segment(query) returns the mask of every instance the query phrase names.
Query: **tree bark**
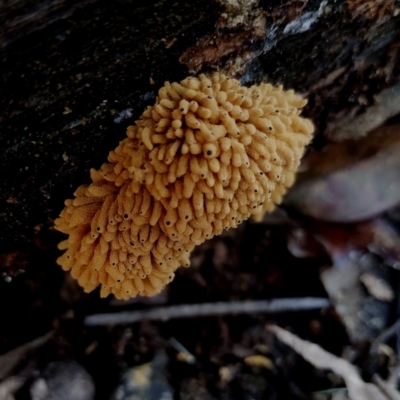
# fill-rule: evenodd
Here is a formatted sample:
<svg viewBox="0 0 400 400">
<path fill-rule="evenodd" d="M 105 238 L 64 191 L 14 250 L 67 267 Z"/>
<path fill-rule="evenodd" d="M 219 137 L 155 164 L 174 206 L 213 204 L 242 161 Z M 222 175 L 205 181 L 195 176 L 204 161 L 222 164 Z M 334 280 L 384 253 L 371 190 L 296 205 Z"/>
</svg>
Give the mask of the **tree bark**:
<svg viewBox="0 0 400 400">
<path fill-rule="evenodd" d="M 314 148 L 327 140 L 340 140 L 363 135 L 381 121 L 399 115 L 400 71 L 400 5 L 398 0 L 342 0 L 262 0 L 258 1 L 222 0 L 218 2 L 162 0 L 156 2 L 125 0 L 114 2 L 95 0 L 66 2 L 53 0 L 29 1 L 0 2 L 0 51 L 1 55 L 0 114 L 1 181 L 0 198 L 0 241 L 3 251 L 12 248 L 21 248 L 41 231 L 54 236 L 50 229 L 66 198 L 70 198 L 78 185 L 89 182 L 89 169 L 100 167 L 107 155 L 125 136 L 126 127 L 138 119 L 144 108 L 154 101 L 158 89 L 166 80 L 173 81 L 202 72 L 222 71 L 248 84 L 266 81 L 293 89 L 308 96 L 309 102 L 305 114 L 313 119 L 317 128 Z"/>
</svg>

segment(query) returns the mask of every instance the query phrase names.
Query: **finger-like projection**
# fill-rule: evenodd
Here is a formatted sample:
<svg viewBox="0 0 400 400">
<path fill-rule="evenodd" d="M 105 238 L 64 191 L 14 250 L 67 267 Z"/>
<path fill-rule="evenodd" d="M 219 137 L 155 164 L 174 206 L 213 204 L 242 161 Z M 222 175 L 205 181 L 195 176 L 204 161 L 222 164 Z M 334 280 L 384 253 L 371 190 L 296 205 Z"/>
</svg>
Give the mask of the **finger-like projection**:
<svg viewBox="0 0 400 400">
<path fill-rule="evenodd" d="M 267 211 L 271 211 L 294 181 L 295 173 L 306 146 L 312 138 L 313 124 L 298 114 L 307 102 L 291 90 L 287 91 L 269 84 L 247 87 L 241 86 L 238 81 L 219 74 L 211 76 L 188 77 L 179 83 L 166 83 L 159 91 L 155 105 L 147 108 L 135 125 L 128 128 L 127 137 L 108 155 L 108 161 L 98 170 L 91 169 L 92 184 L 77 188 L 74 199 L 66 200 L 64 209 L 55 223 L 56 229 L 69 235 L 58 247 L 66 252 L 57 260 L 64 270 L 69 270 L 87 293 L 100 285 L 102 298 L 111 293 L 118 298 L 126 299 L 138 295 L 154 295 L 174 278 L 174 271 L 181 266 L 189 266 L 190 253 L 194 247 L 226 229 L 235 227 L 250 217 L 259 218 Z"/>
</svg>

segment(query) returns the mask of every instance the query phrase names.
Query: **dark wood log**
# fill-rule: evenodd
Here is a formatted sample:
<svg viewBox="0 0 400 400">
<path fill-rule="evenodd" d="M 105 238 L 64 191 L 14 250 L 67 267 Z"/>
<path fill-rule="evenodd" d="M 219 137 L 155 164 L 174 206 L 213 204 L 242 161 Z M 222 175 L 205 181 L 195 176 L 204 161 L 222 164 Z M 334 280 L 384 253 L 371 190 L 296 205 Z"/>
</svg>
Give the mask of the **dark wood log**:
<svg viewBox="0 0 400 400">
<path fill-rule="evenodd" d="M 327 138 L 342 139 L 352 135 L 362 135 L 377 122 L 364 117 L 372 110 L 379 110 L 382 120 L 400 113 L 399 106 L 390 106 L 399 94 L 400 5 L 398 0 L 369 1 L 365 0 L 263 0 L 257 1 L 223 0 L 219 2 L 163 0 L 156 2 L 137 0 L 104 1 L 100 0 L 74 1 L 28 1 L 0 2 L 0 147 L 1 151 L 0 222 L 0 241 L 3 252 L 11 247 L 20 248 L 33 239 L 39 230 L 47 232 L 63 206 L 64 199 L 70 198 L 77 185 L 89 182 L 89 168 L 101 166 L 107 155 L 125 135 L 126 127 L 139 117 L 145 106 L 153 102 L 158 88 L 167 80 L 179 80 L 191 73 L 223 71 L 249 84 L 265 80 L 291 88 L 308 95 L 310 99 L 306 114 L 314 119 L 317 129 L 315 148 Z M 362 127 L 358 131 L 342 129 L 352 123 Z"/>
</svg>

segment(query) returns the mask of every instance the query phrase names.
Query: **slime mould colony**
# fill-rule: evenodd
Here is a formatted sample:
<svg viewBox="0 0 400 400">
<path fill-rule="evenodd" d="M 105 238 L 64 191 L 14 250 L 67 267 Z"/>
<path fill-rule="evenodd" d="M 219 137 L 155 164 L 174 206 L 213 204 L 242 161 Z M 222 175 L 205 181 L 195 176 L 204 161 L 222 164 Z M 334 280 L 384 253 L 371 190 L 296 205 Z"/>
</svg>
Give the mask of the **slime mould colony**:
<svg viewBox="0 0 400 400">
<path fill-rule="evenodd" d="M 174 278 L 174 271 L 181 266 L 189 266 L 190 253 L 194 247 L 251 217 L 259 220 L 265 211 L 271 211 L 294 181 L 296 171 L 305 147 L 311 139 L 313 130 L 312 122 L 298 115 L 307 102 L 292 91 L 265 84 L 248 88 L 241 86 L 238 81 L 219 74 L 211 76 L 188 77 L 179 83 L 166 83 L 159 91 L 155 105 L 147 108 L 135 125 L 127 128 L 127 137 L 108 155 L 108 161 L 98 170 L 91 169 L 92 183 L 78 188 L 54 224 L 58 230 L 69 235 L 58 247 L 66 252 L 57 260 L 64 270 L 69 270 L 87 293 L 101 285 L 101 297 L 113 294 L 118 298 L 126 299 L 139 295 L 154 295 Z"/>
</svg>

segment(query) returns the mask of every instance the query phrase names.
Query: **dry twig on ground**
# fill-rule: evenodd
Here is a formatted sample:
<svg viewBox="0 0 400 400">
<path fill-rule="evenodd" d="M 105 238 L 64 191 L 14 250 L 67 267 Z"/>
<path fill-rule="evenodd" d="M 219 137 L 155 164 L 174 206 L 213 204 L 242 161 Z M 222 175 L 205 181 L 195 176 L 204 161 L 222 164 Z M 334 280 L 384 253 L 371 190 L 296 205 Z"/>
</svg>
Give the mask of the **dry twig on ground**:
<svg viewBox="0 0 400 400">
<path fill-rule="evenodd" d="M 180 305 L 133 311 L 128 311 L 116 313 L 89 315 L 84 320 L 85 325 L 89 326 L 128 324 L 144 320 L 160 320 L 164 321 L 176 318 L 187 318 L 244 313 L 277 313 L 319 309 L 329 307 L 330 303 L 328 299 L 324 298 L 290 298 L 286 299 L 265 300 L 253 301 L 241 301 Z"/>
<path fill-rule="evenodd" d="M 352 400 L 399 400 L 400 394 L 393 388 L 389 387 L 378 377 L 374 379 L 377 383 L 379 380 L 379 385 L 364 382 L 361 378 L 355 366 L 354 366 L 344 359 L 338 357 L 326 351 L 316 344 L 303 340 L 286 330 L 274 325 L 266 327 L 268 330 L 276 335 L 276 337 L 302 356 L 306 360 L 317 368 L 330 370 L 343 379 L 348 389 L 349 397 Z"/>
</svg>

